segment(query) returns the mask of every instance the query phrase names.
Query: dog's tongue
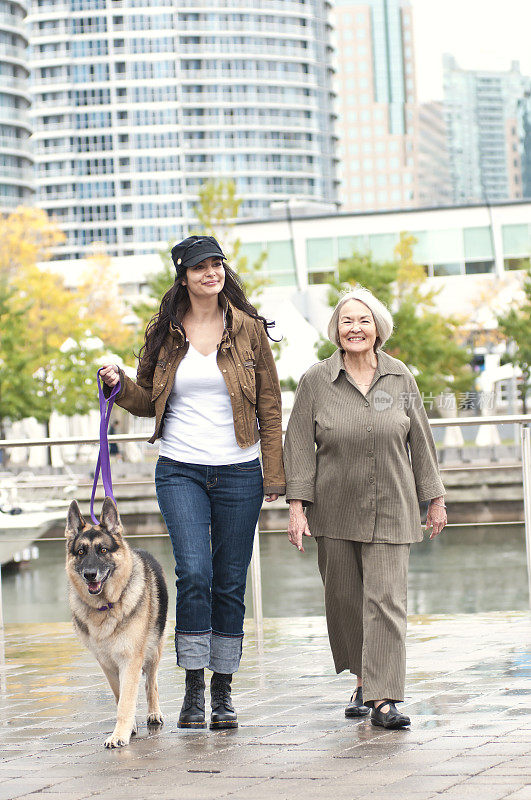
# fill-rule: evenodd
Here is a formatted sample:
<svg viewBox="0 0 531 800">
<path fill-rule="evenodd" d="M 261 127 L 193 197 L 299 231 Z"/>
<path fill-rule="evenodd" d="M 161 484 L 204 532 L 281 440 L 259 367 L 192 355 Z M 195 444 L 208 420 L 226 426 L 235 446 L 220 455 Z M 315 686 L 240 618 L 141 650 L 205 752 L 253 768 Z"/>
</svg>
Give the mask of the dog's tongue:
<svg viewBox="0 0 531 800">
<path fill-rule="evenodd" d="M 95 594 L 99 592 L 101 588 L 101 581 L 99 582 L 89 582 L 88 585 L 88 589 L 91 594 Z"/>
</svg>

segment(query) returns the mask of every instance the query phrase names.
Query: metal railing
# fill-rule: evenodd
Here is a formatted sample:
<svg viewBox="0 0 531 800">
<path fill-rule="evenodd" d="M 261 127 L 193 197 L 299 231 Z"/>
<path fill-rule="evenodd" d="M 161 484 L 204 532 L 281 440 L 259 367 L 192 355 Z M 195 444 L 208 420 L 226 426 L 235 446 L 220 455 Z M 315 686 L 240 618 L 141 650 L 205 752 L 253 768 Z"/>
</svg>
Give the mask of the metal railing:
<svg viewBox="0 0 531 800">
<path fill-rule="evenodd" d="M 434 428 L 461 426 L 513 424 L 519 424 L 521 429 L 521 463 L 523 476 L 524 521 L 530 606 L 531 603 L 531 414 L 516 414 L 500 416 L 463 417 L 430 419 L 430 426 Z M 254 620 L 258 642 L 263 641 L 263 617 L 259 538 L 259 529 L 257 524 L 255 535 L 251 565 L 251 574 Z M 47 447 L 67 445 L 99 445 L 99 437 L 89 437 L 44 438 L 34 439 L 8 439 L 0 440 L 0 449 L 27 447 Z M 144 432 L 134 434 L 115 434 L 108 437 L 109 442 L 145 442 L 148 437 Z M 443 470 L 492 469 L 503 469 L 514 468 L 514 464 L 481 467 L 467 466 L 447 467 Z M 0 628 L 3 627 L 1 577 L 0 571 Z M 481 526 L 489 523 L 476 523 Z M 458 527 L 454 524 L 448 527 Z"/>
</svg>

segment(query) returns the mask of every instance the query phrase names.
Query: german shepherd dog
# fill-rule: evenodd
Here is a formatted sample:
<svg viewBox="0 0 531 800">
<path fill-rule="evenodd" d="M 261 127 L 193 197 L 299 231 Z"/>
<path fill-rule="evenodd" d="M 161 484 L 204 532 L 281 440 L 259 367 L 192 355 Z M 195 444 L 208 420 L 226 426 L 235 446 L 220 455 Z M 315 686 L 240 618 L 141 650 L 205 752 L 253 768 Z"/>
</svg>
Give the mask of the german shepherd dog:
<svg viewBox="0 0 531 800">
<path fill-rule="evenodd" d="M 148 708 L 147 725 L 162 725 L 163 721 L 159 705 L 157 673 L 162 653 L 168 605 L 168 592 L 162 569 L 157 560 L 148 552 L 130 548 L 123 536 L 123 530 L 116 506 L 111 498 L 106 497 L 103 504 L 100 523 L 94 526 L 85 522 L 75 500 L 70 504 L 66 526 L 66 570 L 69 586 L 69 600 L 74 626 L 82 641 L 95 656 L 109 682 L 117 703 L 117 720 L 113 733 L 104 742 L 106 748 L 126 746 L 136 731 L 135 713 L 140 676 L 144 673 Z"/>
</svg>

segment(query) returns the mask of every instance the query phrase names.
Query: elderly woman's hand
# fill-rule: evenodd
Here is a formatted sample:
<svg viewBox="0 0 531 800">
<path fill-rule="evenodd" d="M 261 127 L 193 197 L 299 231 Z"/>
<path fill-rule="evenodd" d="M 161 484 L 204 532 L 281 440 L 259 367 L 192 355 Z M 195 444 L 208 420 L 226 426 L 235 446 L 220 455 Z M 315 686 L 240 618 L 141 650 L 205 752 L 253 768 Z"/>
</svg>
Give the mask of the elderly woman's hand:
<svg viewBox="0 0 531 800">
<path fill-rule="evenodd" d="M 432 532 L 430 535 L 430 540 L 439 535 L 447 523 L 447 515 L 443 497 L 431 499 L 428 509 L 426 521 L 426 530 L 432 526 Z"/>
<path fill-rule="evenodd" d="M 311 536 L 306 517 L 303 511 L 302 505 L 302 501 L 298 500 L 290 500 L 290 509 L 288 529 L 288 537 L 290 542 L 301 552 L 305 552 L 302 543 L 303 535 L 307 536 Z"/>
</svg>

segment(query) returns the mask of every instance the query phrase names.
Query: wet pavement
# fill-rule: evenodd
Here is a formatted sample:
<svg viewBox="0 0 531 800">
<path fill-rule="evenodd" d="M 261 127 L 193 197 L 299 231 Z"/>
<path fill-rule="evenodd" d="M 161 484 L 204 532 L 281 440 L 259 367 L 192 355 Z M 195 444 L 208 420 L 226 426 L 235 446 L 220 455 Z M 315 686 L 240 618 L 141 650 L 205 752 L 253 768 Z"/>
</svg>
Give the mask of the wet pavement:
<svg viewBox="0 0 531 800">
<path fill-rule="evenodd" d="M 368 797 L 372 800 L 406 799 L 477 800 L 531 800 L 531 616 L 527 611 L 446 616 L 411 616 L 409 621 L 407 698 L 403 708 L 412 718 L 412 729 L 392 732 L 372 727 L 369 721 L 345 720 L 343 708 L 351 693 L 352 681 L 348 674 L 334 675 L 323 617 L 265 620 L 263 645 L 256 638 L 252 620 L 247 623 L 242 669 L 234 679 L 234 696 L 241 723 L 238 731 L 181 731 L 176 726 L 183 690 L 183 673 L 176 668 L 169 634 L 159 676 L 161 704 L 166 723 L 159 732 L 149 735 L 145 724 L 146 702 L 141 695 L 138 710 L 139 734 L 126 749 L 106 751 L 102 742 L 114 726 L 114 700 L 99 667 L 76 639 L 68 623 L 5 626 L 5 663 L 0 673 L 0 799 L 81 800 L 85 798 L 174 798 L 178 800 L 213 800 L 219 798 L 266 800 L 329 798 L 338 800 Z"/>
</svg>

